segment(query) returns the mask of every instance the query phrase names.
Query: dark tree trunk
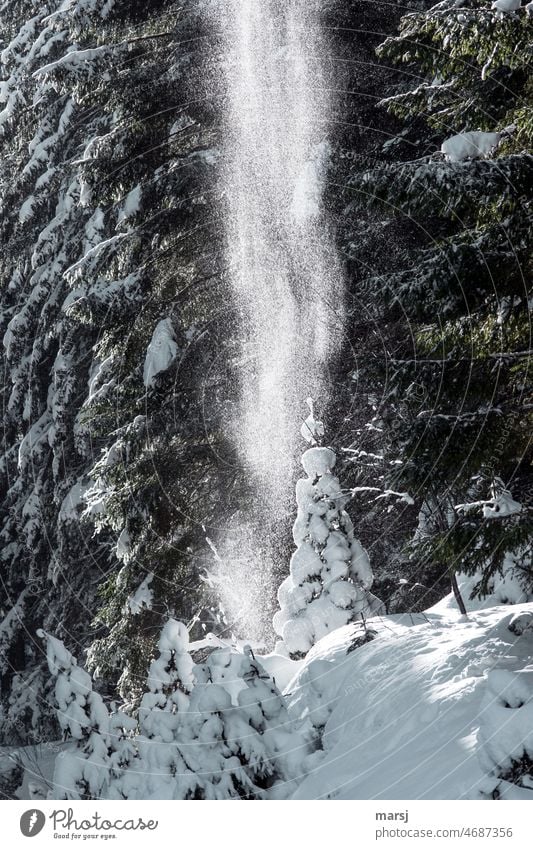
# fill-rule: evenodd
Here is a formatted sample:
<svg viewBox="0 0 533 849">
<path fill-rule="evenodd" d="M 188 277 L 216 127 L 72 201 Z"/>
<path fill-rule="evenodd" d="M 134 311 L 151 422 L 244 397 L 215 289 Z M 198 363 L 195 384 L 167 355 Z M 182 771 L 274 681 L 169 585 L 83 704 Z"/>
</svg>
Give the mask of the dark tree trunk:
<svg viewBox="0 0 533 849">
<path fill-rule="evenodd" d="M 467 616 L 467 611 L 457 582 L 456 573 L 452 572 L 451 583 L 454 596 L 460 610 L 461 614 Z"/>
</svg>

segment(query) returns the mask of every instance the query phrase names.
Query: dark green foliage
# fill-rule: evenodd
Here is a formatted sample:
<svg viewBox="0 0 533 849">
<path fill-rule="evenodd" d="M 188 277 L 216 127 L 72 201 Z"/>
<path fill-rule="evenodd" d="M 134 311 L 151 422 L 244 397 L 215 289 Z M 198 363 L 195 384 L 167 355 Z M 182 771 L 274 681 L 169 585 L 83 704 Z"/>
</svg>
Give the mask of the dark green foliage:
<svg viewBox="0 0 533 849">
<path fill-rule="evenodd" d="M 409 72 L 381 105 L 406 122 L 405 131 L 386 149 L 399 151 L 406 161 L 380 164 L 370 170 L 355 169 L 350 179 L 350 217 L 363 207 L 373 207 L 391 233 L 391 219 L 402 226 L 404 247 L 392 251 L 389 268 L 361 277 L 359 296 L 376 304 L 385 348 L 385 363 L 370 364 L 381 392 L 371 426 L 379 429 L 383 490 L 408 493 L 423 510 L 423 522 L 407 550 L 412 576 L 430 583 L 451 570 L 479 573 L 478 592 L 487 594 L 496 573 L 511 569 L 527 592 L 533 591 L 531 560 L 532 513 L 528 498 L 532 486 L 530 336 L 533 170 L 531 113 L 527 108 L 531 92 L 530 53 L 531 19 L 523 12 L 501 16 L 479 3 L 461 8 L 447 1 L 427 11 L 404 16 L 398 36 L 388 38 L 377 51 L 381 58 L 408 66 Z M 436 149 L 444 139 L 466 130 L 500 131 L 508 128 L 489 159 L 448 162 Z M 520 505 L 511 516 L 496 517 L 490 507 L 509 490 Z M 410 333 L 397 341 L 397 330 L 408 321 Z M 408 236 L 414 225 L 415 240 Z"/>
<path fill-rule="evenodd" d="M 4 41 L 15 40 L 1 57 L 13 101 L 4 126 L 1 180 L 2 240 L 7 247 L 2 270 L 2 327 L 6 330 L 3 387 L 4 494 L 2 500 L 2 587 L 0 602 L 5 730 L 28 709 L 27 727 L 46 721 L 47 706 L 39 704 L 42 685 L 32 677 L 43 665 L 33 634 L 39 626 L 54 632 L 79 654 L 84 649 L 107 687 L 118 679 L 133 697 L 163 620 L 175 614 L 187 619 L 202 615 L 206 527 L 220 516 L 226 487 L 234 486 L 235 471 L 220 458 L 229 455 L 217 405 L 217 386 L 223 376 L 212 364 L 225 342 L 221 276 L 211 240 L 216 129 L 205 72 L 208 44 L 195 3 L 186 9 L 174 2 L 78 2 L 62 14 L 48 18 L 61 4 L 50 0 L 36 10 L 33 4 L 4 3 L 2 20 Z M 169 319 L 179 354 L 147 387 L 142 380 L 146 351 L 159 321 Z M 132 610 L 129 601 L 149 574 L 152 603 Z M 204 399 L 208 372 L 214 399 L 206 413 Z"/>
</svg>

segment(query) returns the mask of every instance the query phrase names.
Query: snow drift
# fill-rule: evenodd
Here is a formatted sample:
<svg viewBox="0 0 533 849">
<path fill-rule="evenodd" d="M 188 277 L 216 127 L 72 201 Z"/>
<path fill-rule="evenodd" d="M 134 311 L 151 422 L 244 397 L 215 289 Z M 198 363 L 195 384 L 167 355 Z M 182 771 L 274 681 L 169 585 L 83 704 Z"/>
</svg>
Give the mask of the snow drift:
<svg viewBox="0 0 533 849">
<path fill-rule="evenodd" d="M 378 632 L 377 638 L 350 652 L 361 626 L 355 623 L 328 635 L 312 649 L 287 690 L 291 715 L 306 721 L 309 733 L 321 736 L 324 755 L 299 786 L 295 799 L 478 799 L 483 798 L 532 799 L 533 779 L 530 770 L 533 747 L 533 604 L 477 610 L 463 617 L 441 605 L 425 614 L 391 616 L 371 622 Z"/>
</svg>

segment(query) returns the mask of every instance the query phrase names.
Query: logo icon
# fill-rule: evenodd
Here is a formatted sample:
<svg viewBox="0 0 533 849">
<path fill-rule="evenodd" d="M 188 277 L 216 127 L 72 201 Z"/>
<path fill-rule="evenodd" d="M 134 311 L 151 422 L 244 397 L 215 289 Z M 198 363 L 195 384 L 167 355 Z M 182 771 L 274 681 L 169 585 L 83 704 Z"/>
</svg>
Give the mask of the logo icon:
<svg viewBox="0 0 533 849">
<path fill-rule="evenodd" d="M 23 835 L 27 837 L 33 837 L 40 833 L 44 826 L 46 821 L 45 813 L 37 809 L 32 809 L 24 812 L 20 819 L 20 829 Z"/>
</svg>

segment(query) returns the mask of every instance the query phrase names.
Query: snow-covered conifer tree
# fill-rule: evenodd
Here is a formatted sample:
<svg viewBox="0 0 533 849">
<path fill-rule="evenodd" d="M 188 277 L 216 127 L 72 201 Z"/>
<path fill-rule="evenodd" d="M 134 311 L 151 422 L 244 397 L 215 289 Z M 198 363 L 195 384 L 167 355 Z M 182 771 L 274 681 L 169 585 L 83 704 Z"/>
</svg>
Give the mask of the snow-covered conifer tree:
<svg viewBox="0 0 533 849">
<path fill-rule="evenodd" d="M 318 640 L 331 631 L 370 613 L 376 600 L 369 592 L 373 579 L 368 554 L 355 537 L 353 524 L 345 509 L 349 497 L 342 492 L 339 480 L 333 472 L 336 462 L 336 455 L 330 448 L 316 446 L 307 450 L 302 457 L 302 464 L 307 477 L 299 480 L 296 485 L 297 517 L 293 527 L 293 536 L 297 549 L 291 558 L 289 575 L 280 586 L 278 596 L 281 609 L 274 616 L 274 626 L 282 641 L 279 647 L 294 658 L 302 658 Z"/>
<path fill-rule="evenodd" d="M 179 736 L 189 704 L 189 698 L 193 685 L 193 662 L 188 650 L 189 638 L 186 626 L 172 619 L 164 625 L 158 644 L 158 656 L 151 662 L 146 683 L 147 689 L 142 698 L 139 710 L 139 734 L 136 739 L 137 756 L 130 759 L 126 769 L 113 784 L 112 796 L 132 799 L 185 799 L 200 796 L 201 778 L 197 777 L 187 765 L 181 750 Z"/>
<path fill-rule="evenodd" d="M 309 753 L 307 745 L 289 718 L 283 698 L 272 679 L 247 647 L 243 654 L 225 648 L 215 650 L 203 665 L 195 668 L 196 684 L 191 697 L 190 715 L 186 730 L 189 737 L 187 748 L 187 760 L 204 780 L 204 797 L 217 799 L 240 798 L 251 799 L 281 797 L 288 794 L 293 782 L 301 774 L 303 758 Z"/>
<path fill-rule="evenodd" d="M 368 293 L 367 303 L 376 316 L 385 353 L 366 358 L 379 366 L 372 373 L 375 413 L 361 438 L 373 479 L 382 485 L 370 511 L 388 516 L 390 493 L 399 495 L 403 514 L 417 520 L 409 505 L 424 510 L 424 526 L 399 553 L 402 574 L 428 587 L 428 603 L 435 587 L 442 592 L 454 570 L 479 577 L 474 593 L 485 596 L 502 573 L 512 571 L 525 597 L 533 590 L 531 559 L 532 512 L 528 504 L 531 487 L 531 412 L 527 392 L 531 354 L 531 185 L 533 174 L 531 111 L 524 106 L 531 88 L 531 20 L 524 7 L 501 13 L 503 6 L 480 0 L 458 5 L 454 0 L 442 1 L 402 16 L 398 33 L 379 46 L 377 56 L 410 72 L 397 87 L 382 88 L 384 98 L 379 105 L 403 122 L 401 133 L 384 143 L 373 164 L 355 160 L 347 183 L 355 189 L 352 209 L 368 205 L 383 222 L 383 246 L 392 245 L 384 267 L 363 275 L 356 293 Z M 358 214 L 348 223 L 347 248 L 356 242 Z M 499 509 L 504 491 L 519 507 Z M 399 232 L 404 246 L 396 252 Z"/>
<path fill-rule="evenodd" d="M 59 620 L 70 638 L 88 650 L 87 665 L 111 691 L 119 674 L 122 695 L 140 699 L 142 679 L 160 628 L 169 615 L 193 616 L 202 596 L 197 552 L 205 543 L 202 529 L 226 501 L 215 494 L 218 473 L 211 439 L 204 438 L 198 388 L 206 373 L 205 362 L 222 339 L 201 330 L 220 311 L 215 292 L 216 260 L 207 260 L 202 245 L 214 205 L 204 201 L 203 187 L 211 188 L 215 157 L 208 131 L 214 117 L 209 103 L 188 97 L 203 61 L 202 16 L 194 2 L 185 11 L 178 2 L 141 4 L 127 0 L 7 0 L 2 5 L 2 48 L 0 52 L 0 240 L 4 248 L 0 273 L 0 336 L 5 350 L 0 362 L 2 444 L 0 454 L 0 665 L 0 718 L 7 740 L 18 742 L 20 727 L 53 733 L 46 700 L 37 698 L 48 676 L 39 645 L 25 636 L 41 628 L 55 633 Z M 150 574 L 152 604 L 128 604 Z M 201 522 L 187 510 L 192 490 Z M 219 433 L 213 406 L 211 432 Z M 189 347 L 187 366 L 177 373 Z M 168 586 L 182 587 L 169 598 Z"/>
<path fill-rule="evenodd" d="M 109 714 L 109 734 L 111 747 L 109 755 L 109 778 L 107 798 L 114 799 L 124 799 L 122 778 L 138 757 L 137 741 L 138 727 L 138 721 L 132 714 L 124 710 L 118 709 Z"/>
<path fill-rule="evenodd" d="M 76 742 L 76 747 L 63 752 L 56 758 L 53 782 L 52 799 L 93 799 L 106 797 L 110 774 L 110 755 L 112 744 L 110 733 L 109 712 L 100 695 L 93 690 L 91 676 L 77 664 L 76 660 L 61 641 L 41 630 L 37 635 L 46 640 L 47 659 L 49 670 L 55 682 L 54 688 L 58 721 L 66 736 Z"/>
</svg>

